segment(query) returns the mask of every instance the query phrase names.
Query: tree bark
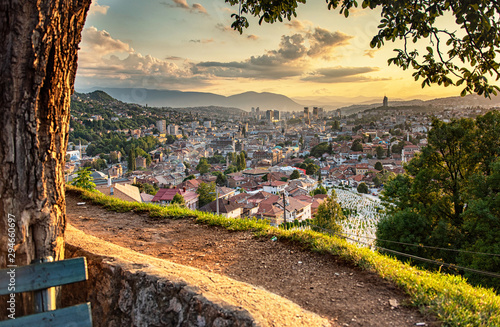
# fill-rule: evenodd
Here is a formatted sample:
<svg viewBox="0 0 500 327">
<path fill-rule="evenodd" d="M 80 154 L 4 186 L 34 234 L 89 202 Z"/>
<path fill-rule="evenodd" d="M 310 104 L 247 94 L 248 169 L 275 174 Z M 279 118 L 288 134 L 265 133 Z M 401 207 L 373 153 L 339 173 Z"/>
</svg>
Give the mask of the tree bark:
<svg viewBox="0 0 500 327">
<path fill-rule="evenodd" d="M 66 221 L 64 183 L 64 169 L 66 149 L 68 140 L 70 97 L 72 93 L 77 65 L 77 52 L 86 16 L 91 0 L 0 0 L 0 213 L 0 269 L 10 265 L 27 265 L 34 259 L 53 255 L 55 261 L 64 257 L 64 233 Z M 8 217 L 15 217 L 15 258 L 8 256 Z M 22 315 L 22 311 L 28 311 L 26 297 L 16 296 L 16 316 Z M 4 301 L 0 305 L 0 318 L 6 311 Z"/>
</svg>

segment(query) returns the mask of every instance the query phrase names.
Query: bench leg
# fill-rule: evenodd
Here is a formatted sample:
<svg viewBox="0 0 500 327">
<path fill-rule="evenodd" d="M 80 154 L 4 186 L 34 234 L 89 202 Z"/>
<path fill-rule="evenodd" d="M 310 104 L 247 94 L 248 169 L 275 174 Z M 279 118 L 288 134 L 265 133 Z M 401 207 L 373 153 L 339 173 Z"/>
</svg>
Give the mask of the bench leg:
<svg viewBox="0 0 500 327">
<path fill-rule="evenodd" d="M 35 308 L 35 313 L 39 313 L 56 310 L 56 303 L 55 286 L 50 288 L 41 290 L 34 292 Z M 36 263 L 53 262 L 53 257 L 49 256 L 41 259 L 36 259 L 31 262 L 32 264 Z"/>
</svg>

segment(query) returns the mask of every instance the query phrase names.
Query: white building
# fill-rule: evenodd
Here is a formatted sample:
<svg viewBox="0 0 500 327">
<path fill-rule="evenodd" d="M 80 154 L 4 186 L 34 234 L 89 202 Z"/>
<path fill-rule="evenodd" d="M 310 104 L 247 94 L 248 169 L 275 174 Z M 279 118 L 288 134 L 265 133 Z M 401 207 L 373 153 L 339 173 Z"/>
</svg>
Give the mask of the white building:
<svg viewBox="0 0 500 327">
<path fill-rule="evenodd" d="M 174 124 L 170 124 L 169 126 L 168 124 L 168 134 L 173 135 L 178 135 L 179 133 L 179 128 L 178 126 Z"/>
<path fill-rule="evenodd" d="M 271 181 L 273 182 L 269 182 L 262 184 L 263 186 L 263 190 L 266 192 L 273 194 L 282 194 L 285 190 L 286 186 L 289 185 L 285 182 L 279 181 Z"/>
<path fill-rule="evenodd" d="M 156 126 L 159 131 L 160 134 L 165 134 L 167 131 L 166 125 L 166 121 L 164 120 L 159 120 L 156 122 Z"/>
</svg>

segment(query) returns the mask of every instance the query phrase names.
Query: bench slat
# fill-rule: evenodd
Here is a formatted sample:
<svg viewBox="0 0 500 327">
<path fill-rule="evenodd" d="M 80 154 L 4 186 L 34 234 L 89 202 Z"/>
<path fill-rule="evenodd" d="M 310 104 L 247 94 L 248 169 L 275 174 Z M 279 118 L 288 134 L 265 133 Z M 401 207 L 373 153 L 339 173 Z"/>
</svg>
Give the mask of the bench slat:
<svg viewBox="0 0 500 327">
<path fill-rule="evenodd" d="M 25 327 L 29 326 L 44 327 L 92 327 L 91 307 L 90 303 L 87 303 L 61 309 L 36 314 L 2 321 L 0 321 L 0 327 Z"/>
<path fill-rule="evenodd" d="M 88 279 L 86 257 L 80 257 L 65 260 L 34 264 L 13 268 L 9 268 L 0 270 L 0 295 L 39 290 L 86 280 Z M 8 272 L 13 270 L 15 271 L 15 276 L 13 279 L 15 283 L 15 291 L 8 290 L 11 282 L 11 276 Z"/>
</svg>

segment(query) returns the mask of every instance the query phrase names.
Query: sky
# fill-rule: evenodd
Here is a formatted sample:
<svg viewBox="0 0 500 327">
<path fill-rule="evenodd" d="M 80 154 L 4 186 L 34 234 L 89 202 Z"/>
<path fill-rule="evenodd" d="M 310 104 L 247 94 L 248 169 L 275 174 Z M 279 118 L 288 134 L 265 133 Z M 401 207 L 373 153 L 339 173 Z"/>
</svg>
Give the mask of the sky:
<svg viewBox="0 0 500 327">
<path fill-rule="evenodd" d="M 279 93 L 295 99 L 314 99 L 318 100 L 380 98 L 386 96 L 390 99 L 426 99 L 459 95 L 461 88 L 436 86 L 421 88 L 421 81 L 414 81 L 411 70 L 404 71 L 397 67 L 387 65 L 387 59 L 395 55 L 394 49 L 402 46 L 397 43 L 388 43 L 380 49 L 370 49 L 369 42 L 376 33 L 380 18 L 379 11 L 355 9 L 347 19 L 336 11 L 329 11 L 325 1 L 311 1 L 304 5 L 299 5 L 297 18 L 279 23 L 259 25 L 257 18 L 249 19 L 250 27 L 241 34 L 231 29 L 231 14 L 237 12 L 238 7 L 232 7 L 221 0 L 143 0 L 94 0 L 88 15 L 80 46 L 77 76 L 75 84 L 76 91 L 84 91 L 98 87 L 124 87 L 209 92 L 227 96 L 250 91 Z"/>
</svg>

